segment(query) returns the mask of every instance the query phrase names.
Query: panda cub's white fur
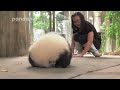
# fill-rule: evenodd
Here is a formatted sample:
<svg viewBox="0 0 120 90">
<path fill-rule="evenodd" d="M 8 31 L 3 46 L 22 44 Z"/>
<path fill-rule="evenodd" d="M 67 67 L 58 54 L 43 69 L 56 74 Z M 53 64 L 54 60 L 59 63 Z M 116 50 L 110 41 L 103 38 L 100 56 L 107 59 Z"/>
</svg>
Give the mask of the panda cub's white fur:
<svg viewBox="0 0 120 90">
<path fill-rule="evenodd" d="M 56 62 L 56 61 L 59 57 L 59 55 L 65 52 L 65 50 L 69 52 L 70 54 L 71 52 L 70 53 L 70 48 L 68 44 L 68 43 L 65 38 L 61 36 L 56 33 L 52 32 L 49 32 L 51 33 L 48 33 L 43 36 L 37 41 L 32 45 L 30 46 L 29 51 L 30 58 L 39 66 L 48 67 L 50 66 L 50 62 Z"/>
</svg>

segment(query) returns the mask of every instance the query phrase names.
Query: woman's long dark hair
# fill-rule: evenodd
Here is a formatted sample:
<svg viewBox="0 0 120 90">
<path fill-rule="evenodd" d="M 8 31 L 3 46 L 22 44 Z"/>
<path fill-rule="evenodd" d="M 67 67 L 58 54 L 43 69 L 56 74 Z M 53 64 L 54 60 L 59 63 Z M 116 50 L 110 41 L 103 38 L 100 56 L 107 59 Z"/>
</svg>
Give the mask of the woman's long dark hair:
<svg viewBox="0 0 120 90">
<path fill-rule="evenodd" d="M 74 13 L 71 17 L 72 24 L 71 22 L 72 25 L 72 29 L 74 30 L 77 30 L 78 28 L 74 25 L 73 21 L 73 17 L 78 16 L 80 17 L 81 21 L 80 25 L 80 29 L 81 31 L 84 26 L 85 21 L 84 16 L 82 13 L 78 12 Z"/>
</svg>

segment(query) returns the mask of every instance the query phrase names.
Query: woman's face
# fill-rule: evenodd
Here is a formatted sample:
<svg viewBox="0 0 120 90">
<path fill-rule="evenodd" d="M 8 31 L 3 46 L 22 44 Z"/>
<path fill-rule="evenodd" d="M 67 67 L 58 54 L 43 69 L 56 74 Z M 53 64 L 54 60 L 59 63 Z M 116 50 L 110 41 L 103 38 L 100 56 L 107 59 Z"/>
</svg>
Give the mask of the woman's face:
<svg viewBox="0 0 120 90">
<path fill-rule="evenodd" d="M 74 16 L 73 18 L 73 22 L 76 27 L 80 28 L 80 25 L 81 21 L 79 16 Z"/>
</svg>

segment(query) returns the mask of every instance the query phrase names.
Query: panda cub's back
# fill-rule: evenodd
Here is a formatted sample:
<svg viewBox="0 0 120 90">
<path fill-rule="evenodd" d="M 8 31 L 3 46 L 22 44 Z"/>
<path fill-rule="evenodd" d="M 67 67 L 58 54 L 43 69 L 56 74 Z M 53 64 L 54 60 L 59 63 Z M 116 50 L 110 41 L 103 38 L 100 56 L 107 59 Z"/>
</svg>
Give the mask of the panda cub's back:
<svg viewBox="0 0 120 90">
<path fill-rule="evenodd" d="M 55 33 L 49 33 L 47 34 L 46 34 L 39 39 L 41 40 L 39 40 L 33 44 L 30 48 L 30 50 L 29 50 L 33 58 L 34 58 L 38 61 L 40 59 L 44 60 L 42 61 L 50 60 L 52 58 L 53 61 L 55 61 L 59 56 L 59 54 L 64 52 L 64 51 L 69 49 L 68 44 L 65 38 Z M 54 60 L 53 59 L 54 56 Z"/>
</svg>

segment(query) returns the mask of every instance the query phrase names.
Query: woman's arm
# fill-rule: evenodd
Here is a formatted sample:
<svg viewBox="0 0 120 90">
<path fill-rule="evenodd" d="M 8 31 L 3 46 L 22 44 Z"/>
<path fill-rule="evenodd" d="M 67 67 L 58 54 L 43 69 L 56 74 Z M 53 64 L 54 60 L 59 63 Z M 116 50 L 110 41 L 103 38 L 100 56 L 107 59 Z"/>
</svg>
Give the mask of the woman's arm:
<svg viewBox="0 0 120 90">
<path fill-rule="evenodd" d="M 87 53 L 91 46 L 93 42 L 94 36 L 94 35 L 93 31 L 92 31 L 88 33 L 88 40 L 83 51 L 82 50 L 81 56 L 82 56 Z"/>
</svg>

